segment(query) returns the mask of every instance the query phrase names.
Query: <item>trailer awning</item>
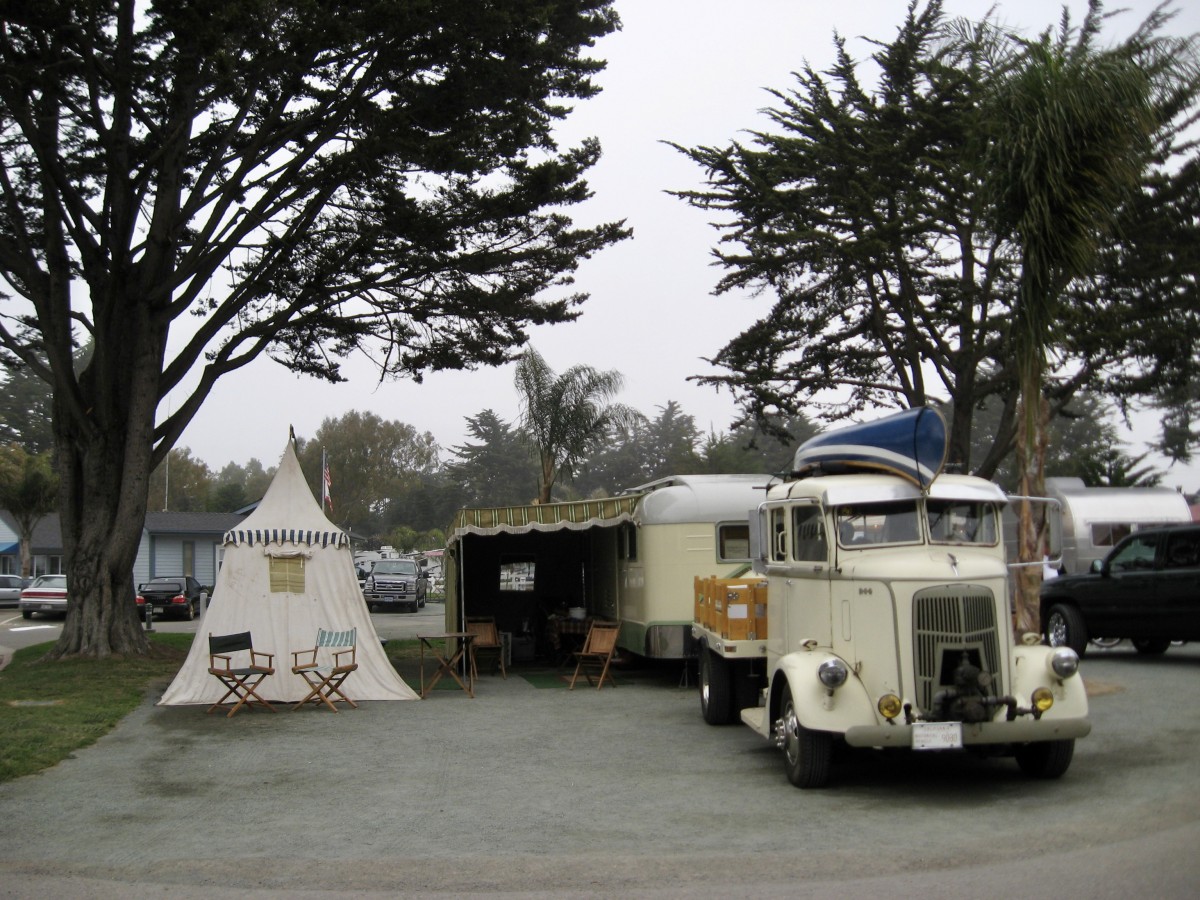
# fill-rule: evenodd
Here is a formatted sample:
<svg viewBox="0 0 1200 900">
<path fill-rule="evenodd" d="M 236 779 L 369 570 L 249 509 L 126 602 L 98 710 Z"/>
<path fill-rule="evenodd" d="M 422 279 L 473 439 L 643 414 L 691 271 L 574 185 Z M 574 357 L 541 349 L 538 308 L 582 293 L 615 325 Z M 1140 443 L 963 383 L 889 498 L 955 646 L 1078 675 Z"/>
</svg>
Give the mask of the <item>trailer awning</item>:
<svg viewBox="0 0 1200 900">
<path fill-rule="evenodd" d="M 449 546 L 467 535 L 521 534 L 536 531 L 583 530 L 599 527 L 609 527 L 631 520 L 643 493 L 603 499 L 548 504 L 485 508 L 463 508 L 456 513 L 447 542 Z"/>
</svg>

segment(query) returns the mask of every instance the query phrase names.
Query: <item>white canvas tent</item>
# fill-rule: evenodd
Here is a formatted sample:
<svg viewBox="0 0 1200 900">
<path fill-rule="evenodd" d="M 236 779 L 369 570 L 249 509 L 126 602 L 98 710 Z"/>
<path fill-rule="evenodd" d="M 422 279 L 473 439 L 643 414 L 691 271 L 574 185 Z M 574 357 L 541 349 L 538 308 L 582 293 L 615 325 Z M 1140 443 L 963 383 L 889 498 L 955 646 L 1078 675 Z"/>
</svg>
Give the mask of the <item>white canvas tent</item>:
<svg viewBox="0 0 1200 900">
<path fill-rule="evenodd" d="M 303 476 L 290 438 L 278 469 L 258 508 L 238 527 L 224 534 L 224 556 L 208 610 L 198 626 L 196 638 L 183 666 L 158 703 L 162 705 L 213 704 L 225 690 L 209 672 L 208 636 L 251 631 L 255 649 L 275 654 L 275 673 L 264 681 L 259 692 L 271 701 L 299 702 L 310 690 L 302 678 L 291 673 L 292 651 L 313 648 L 318 629 L 340 630 L 357 628 L 357 669 L 345 683 L 345 692 L 355 700 L 411 700 L 419 697 L 393 669 L 374 629 L 356 577 L 348 537 L 325 517 Z"/>
</svg>

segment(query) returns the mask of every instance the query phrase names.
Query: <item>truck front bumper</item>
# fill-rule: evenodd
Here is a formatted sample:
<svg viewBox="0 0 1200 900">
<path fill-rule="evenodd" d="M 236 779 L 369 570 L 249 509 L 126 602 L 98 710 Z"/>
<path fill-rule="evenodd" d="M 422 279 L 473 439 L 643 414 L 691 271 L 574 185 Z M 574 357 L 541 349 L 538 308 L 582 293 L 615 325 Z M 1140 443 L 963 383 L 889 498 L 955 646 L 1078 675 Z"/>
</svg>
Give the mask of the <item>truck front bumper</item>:
<svg viewBox="0 0 1200 900">
<path fill-rule="evenodd" d="M 964 746 L 1018 744 L 1079 738 L 1087 736 L 1091 730 L 1091 722 L 1087 717 L 1055 719 L 1046 717 L 1037 720 L 1030 716 L 1010 721 L 962 724 L 962 742 Z M 853 726 L 843 734 L 848 745 L 856 747 L 913 747 L 913 727 L 898 722 L 892 725 Z"/>
</svg>

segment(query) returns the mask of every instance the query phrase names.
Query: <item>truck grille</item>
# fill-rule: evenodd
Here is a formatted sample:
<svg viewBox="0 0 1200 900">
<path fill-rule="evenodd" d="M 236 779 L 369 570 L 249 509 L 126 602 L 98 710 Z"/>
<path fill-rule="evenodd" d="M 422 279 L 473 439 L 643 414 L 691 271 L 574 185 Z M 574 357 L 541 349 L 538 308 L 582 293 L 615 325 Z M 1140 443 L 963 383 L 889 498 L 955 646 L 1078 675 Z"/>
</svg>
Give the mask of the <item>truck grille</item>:
<svg viewBox="0 0 1200 900">
<path fill-rule="evenodd" d="M 989 589 L 975 585 L 931 588 L 917 592 L 913 597 L 916 701 L 924 714 L 932 708 L 934 694 L 941 688 L 953 683 L 953 674 L 965 650 L 975 665 L 993 676 L 991 695 L 1000 697 L 1006 693 L 995 612 L 995 598 Z"/>
</svg>

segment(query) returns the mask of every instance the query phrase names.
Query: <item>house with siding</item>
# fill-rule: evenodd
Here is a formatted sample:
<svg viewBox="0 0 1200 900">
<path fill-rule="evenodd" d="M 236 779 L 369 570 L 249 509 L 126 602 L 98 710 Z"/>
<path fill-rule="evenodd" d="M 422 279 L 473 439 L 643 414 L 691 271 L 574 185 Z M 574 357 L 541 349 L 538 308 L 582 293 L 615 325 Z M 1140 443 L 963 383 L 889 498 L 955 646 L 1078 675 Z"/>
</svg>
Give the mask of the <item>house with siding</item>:
<svg viewBox="0 0 1200 900">
<path fill-rule="evenodd" d="M 135 585 L 157 575 L 191 575 L 209 588 L 214 584 L 223 554 L 222 540 L 225 533 L 239 524 L 246 516 L 239 514 L 199 512 L 149 512 L 146 517 L 133 573 Z M 62 573 L 64 568 L 61 532 L 58 515 L 54 513 L 44 517 L 35 528 L 32 545 L 34 575 Z M 20 574 L 19 538 L 13 518 L 7 511 L 0 511 L 0 574 Z"/>
</svg>

